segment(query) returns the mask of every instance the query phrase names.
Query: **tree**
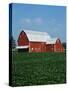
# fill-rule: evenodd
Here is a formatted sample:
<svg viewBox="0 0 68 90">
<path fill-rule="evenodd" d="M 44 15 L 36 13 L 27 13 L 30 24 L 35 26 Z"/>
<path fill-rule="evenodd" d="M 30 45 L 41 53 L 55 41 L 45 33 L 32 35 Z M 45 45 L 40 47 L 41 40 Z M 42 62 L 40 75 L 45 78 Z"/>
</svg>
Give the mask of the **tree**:
<svg viewBox="0 0 68 90">
<path fill-rule="evenodd" d="M 66 42 L 62 43 L 63 46 L 66 50 L 66 43 L 64 43 Z"/>
<path fill-rule="evenodd" d="M 15 40 L 14 39 L 12 35 L 12 48 L 13 50 L 16 46 Z"/>
<path fill-rule="evenodd" d="M 14 39 L 12 35 L 9 39 L 9 47 L 13 49 L 16 47 L 16 44 Z"/>
</svg>

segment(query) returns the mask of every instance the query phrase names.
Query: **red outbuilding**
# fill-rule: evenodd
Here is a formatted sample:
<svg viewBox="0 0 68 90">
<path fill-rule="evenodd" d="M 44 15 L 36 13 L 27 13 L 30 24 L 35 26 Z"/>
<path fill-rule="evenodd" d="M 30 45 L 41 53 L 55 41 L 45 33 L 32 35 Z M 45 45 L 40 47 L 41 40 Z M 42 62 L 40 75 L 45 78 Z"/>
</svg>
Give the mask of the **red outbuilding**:
<svg viewBox="0 0 68 90">
<path fill-rule="evenodd" d="M 64 52 L 64 49 L 60 40 L 61 39 L 55 38 L 51 38 L 49 34 L 45 32 L 41 32 L 28 30 L 23 30 L 20 34 L 18 38 L 17 44 L 18 42 L 18 44 L 16 48 L 20 51 L 34 52 Z"/>
</svg>

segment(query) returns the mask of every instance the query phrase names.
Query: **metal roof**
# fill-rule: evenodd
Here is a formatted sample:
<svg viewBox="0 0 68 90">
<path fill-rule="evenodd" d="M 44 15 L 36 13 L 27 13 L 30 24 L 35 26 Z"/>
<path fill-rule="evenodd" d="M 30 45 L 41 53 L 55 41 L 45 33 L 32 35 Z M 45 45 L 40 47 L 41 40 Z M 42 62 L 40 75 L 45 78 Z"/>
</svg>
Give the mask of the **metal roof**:
<svg viewBox="0 0 68 90">
<path fill-rule="evenodd" d="M 49 40 L 47 40 L 46 44 L 55 44 L 57 39 L 58 38 L 52 38 Z"/>
<path fill-rule="evenodd" d="M 51 38 L 51 36 L 46 32 L 37 31 L 27 30 L 23 29 L 23 30 L 26 34 L 28 38 L 29 41 L 38 42 L 46 42 L 48 44 L 55 44 L 55 43 L 57 39 L 58 38 Z"/>
<path fill-rule="evenodd" d="M 44 32 L 35 31 L 27 30 L 23 30 L 26 34 L 28 38 L 29 41 L 33 41 L 37 42 L 35 41 L 40 42 L 46 42 L 46 41 L 51 39 L 50 35 L 48 33 Z"/>
</svg>

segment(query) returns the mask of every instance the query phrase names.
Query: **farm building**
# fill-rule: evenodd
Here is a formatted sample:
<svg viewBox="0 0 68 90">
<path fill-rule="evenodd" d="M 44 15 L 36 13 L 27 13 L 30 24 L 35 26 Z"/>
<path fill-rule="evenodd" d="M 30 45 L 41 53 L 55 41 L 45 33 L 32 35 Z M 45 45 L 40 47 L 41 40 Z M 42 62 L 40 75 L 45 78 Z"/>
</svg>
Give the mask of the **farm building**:
<svg viewBox="0 0 68 90">
<path fill-rule="evenodd" d="M 17 44 L 18 42 L 18 44 L 16 48 L 20 51 L 34 52 L 64 52 L 64 49 L 60 40 L 61 39 L 55 38 L 51 38 L 49 34 L 45 32 L 41 32 L 28 30 L 23 30 L 20 34 L 18 38 Z"/>
</svg>

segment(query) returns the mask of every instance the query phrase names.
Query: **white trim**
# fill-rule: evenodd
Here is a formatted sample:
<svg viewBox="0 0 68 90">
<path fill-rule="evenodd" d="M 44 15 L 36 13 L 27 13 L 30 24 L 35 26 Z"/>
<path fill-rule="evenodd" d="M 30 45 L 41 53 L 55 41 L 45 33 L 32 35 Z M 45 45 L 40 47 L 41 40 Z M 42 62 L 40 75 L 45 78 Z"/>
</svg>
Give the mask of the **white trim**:
<svg viewBox="0 0 68 90">
<path fill-rule="evenodd" d="M 29 47 L 30 46 L 16 46 L 16 49 L 25 49 Z"/>
</svg>

